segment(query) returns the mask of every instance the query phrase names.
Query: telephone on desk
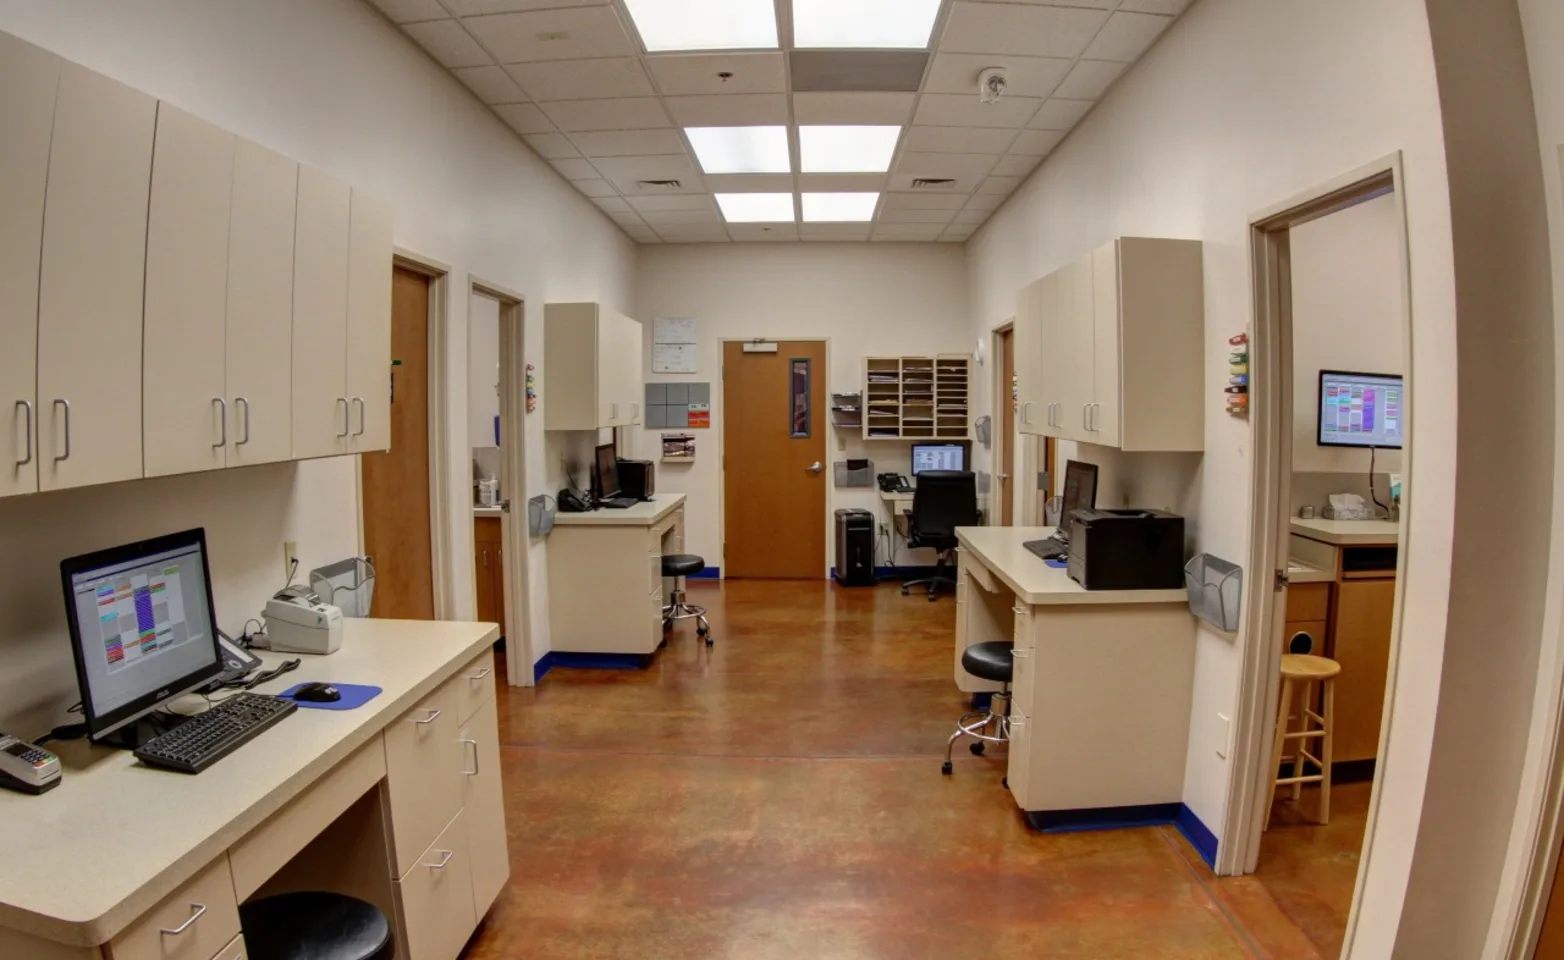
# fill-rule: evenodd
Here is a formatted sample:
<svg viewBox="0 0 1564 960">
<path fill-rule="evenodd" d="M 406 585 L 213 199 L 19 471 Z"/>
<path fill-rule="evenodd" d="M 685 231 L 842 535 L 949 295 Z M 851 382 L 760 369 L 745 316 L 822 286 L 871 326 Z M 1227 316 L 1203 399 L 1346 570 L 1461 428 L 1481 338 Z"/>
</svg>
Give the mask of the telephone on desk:
<svg viewBox="0 0 1564 960">
<path fill-rule="evenodd" d="M 882 473 L 877 475 L 877 481 L 882 492 L 889 493 L 909 494 L 915 491 L 906 476 L 894 473 Z"/>
<path fill-rule="evenodd" d="M 560 490 L 557 499 L 558 511 L 566 513 L 583 513 L 592 511 L 593 507 L 589 499 L 573 489 L 567 488 Z"/>
</svg>

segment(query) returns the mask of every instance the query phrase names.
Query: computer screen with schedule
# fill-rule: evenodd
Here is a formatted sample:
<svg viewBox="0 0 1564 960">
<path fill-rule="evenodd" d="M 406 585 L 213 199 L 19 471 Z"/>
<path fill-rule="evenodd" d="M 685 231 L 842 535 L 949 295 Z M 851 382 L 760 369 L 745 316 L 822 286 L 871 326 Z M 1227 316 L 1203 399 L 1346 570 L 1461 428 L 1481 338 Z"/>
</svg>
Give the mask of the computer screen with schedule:
<svg viewBox="0 0 1564 960">
<path fill-rule="evenodd" d="M 966 447 L 961 444 L 913 444 L 911 454 L 911 472 L 915 476 L 930 470 L 943 470 L 960 471 L 966 469 L 965 462 Z"/>
<path fill-rule="evenodd" d="M 1322 446 L 1345 446 L 1399 448 L 1403 446 L 1405 393 L 1402 376 L 1322 370 L 1319 376 L 1319 407 L 1317 443 Z"/>
</svg>

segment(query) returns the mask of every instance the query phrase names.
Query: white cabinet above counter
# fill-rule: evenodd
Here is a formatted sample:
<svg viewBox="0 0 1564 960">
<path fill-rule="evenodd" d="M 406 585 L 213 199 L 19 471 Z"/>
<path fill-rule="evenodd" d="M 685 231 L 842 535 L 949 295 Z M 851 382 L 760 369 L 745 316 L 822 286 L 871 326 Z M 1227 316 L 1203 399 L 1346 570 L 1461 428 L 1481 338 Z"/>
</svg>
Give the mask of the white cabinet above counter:
<svg viewBox="0 0 1564 960">
<path fill-rule="evenodd" d="M 642 324 L 595 303 L 550 303 L 545 305 L 545 362 L 549 388 L 545 409 L 545 429 L 578 431 L 637 425 L 643 421 Z"/>
</svg>

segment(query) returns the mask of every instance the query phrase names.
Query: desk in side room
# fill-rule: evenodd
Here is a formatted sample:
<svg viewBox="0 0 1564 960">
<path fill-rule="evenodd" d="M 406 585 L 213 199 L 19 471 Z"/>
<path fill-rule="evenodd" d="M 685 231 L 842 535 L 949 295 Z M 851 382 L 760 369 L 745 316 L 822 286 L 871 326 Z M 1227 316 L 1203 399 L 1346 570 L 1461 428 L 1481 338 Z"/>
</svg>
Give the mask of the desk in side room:
<svg viewBox="0 0 1564 960">
<path fill-rule="evenodd" d="M 904 493 L 880 490 L 879 497 L 884 509 L 888 512 L 894 529 L 898 535 L 905 537 L 908 533 L 906 513 L 912 509 L 915 494 L 911 492 Z M 977 500 L 979 510 L 986 514 L 988 497 L 979 493 Z"/>
<path fill-rule="evenodd" d="M 685 494 L 666 493 L 624 510 L 602 509 L 585 513 L 558 513 L 548 544 L 550 646 L 556 652 L 651 655 L 663 641 L 662 611 L 665 601 L 660 557 L 683 551 Z"/>
<path fill-rule="evenodd" d="M 955 678 L 960 689 L 973 693 L 999 687 L 971 676 L 961 667 L 961 654 L 970 643 L 1013 639 L 1016 651 L 1007 778 L 1010 790 L 1020 808 L 1046 823 L 1048 813 L 1177 804 L 1182 801 L 1194 673 L 1195 627 L 1184 590 L 1089 591 L 1024 548 L 1023 543 L 1051 536 L 1053 527 L 977 527 L 958 529 L 959 553 Z"/>
</svg>

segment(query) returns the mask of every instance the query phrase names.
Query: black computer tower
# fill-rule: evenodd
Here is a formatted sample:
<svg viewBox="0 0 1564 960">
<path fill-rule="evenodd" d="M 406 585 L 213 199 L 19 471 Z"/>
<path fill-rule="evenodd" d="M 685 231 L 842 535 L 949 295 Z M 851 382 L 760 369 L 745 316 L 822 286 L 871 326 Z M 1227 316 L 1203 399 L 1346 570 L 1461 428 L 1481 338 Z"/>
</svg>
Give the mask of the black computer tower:
<svg viewBox="0 0 1564 960">
<path fill-rule="evenodd" d="M 873 586 L 877 583 L 874 569 L 875 547 L 874 516 L 870 511 L 856 508 L 835 510 L 836 556 L 834 574 L 836 581 L 845 586 Z"/>
</svg>

